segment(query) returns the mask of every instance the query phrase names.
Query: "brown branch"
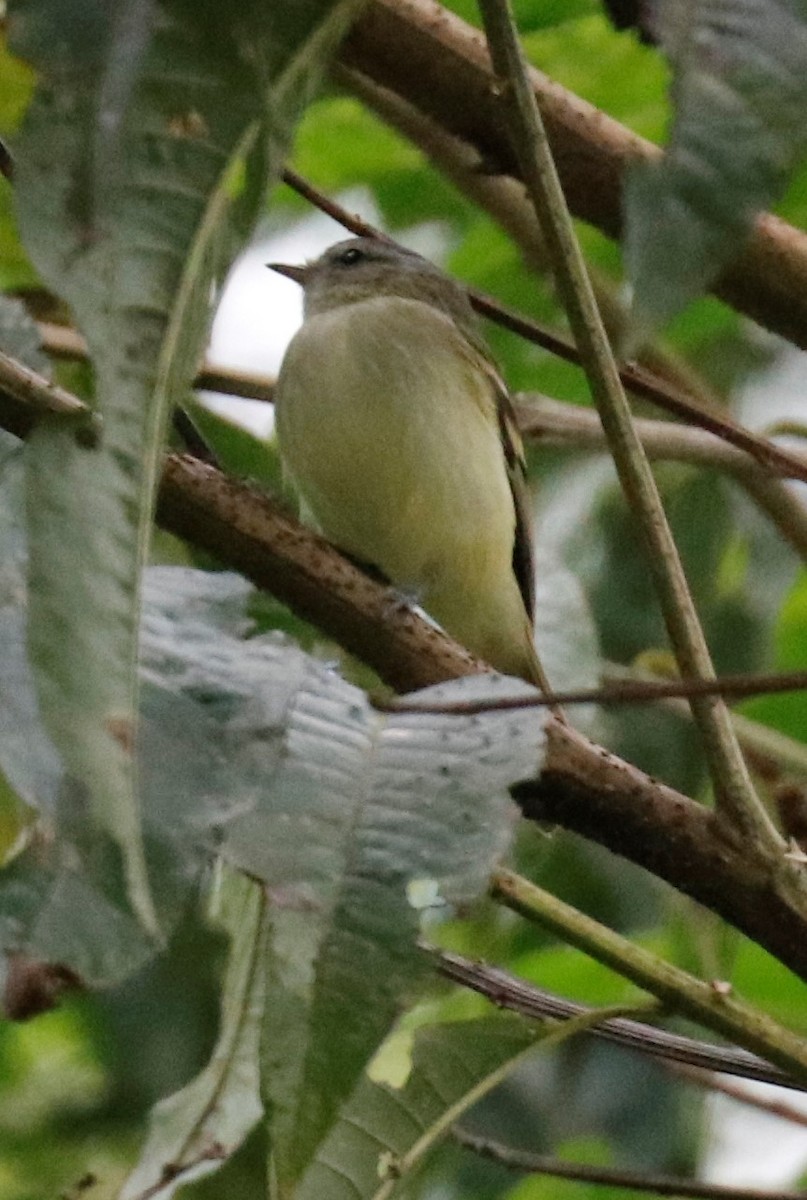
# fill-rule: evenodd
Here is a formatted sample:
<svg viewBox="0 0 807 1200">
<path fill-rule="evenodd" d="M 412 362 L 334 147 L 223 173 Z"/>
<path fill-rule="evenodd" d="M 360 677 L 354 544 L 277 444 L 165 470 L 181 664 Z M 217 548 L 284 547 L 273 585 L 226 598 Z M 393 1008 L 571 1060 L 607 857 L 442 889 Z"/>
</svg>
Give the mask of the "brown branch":
<svg viewBox="0 0 807 1200">
<path fill-rule="evenodd" d="M 381 677 L 403 692 L 483 670 L 485 666 L 436 628 L 403 605 L 397 592 L 375 581 L 258 489 L 237 481 L 189 456 L 169 455 L 166 461 L 158 502 L 158 520 L 163 527 L 201 547 L 272 594 L 377 670 Z"/>
<path fill-rule="evenodd" d="M 515 791 L 526 817 L 558 823 L 641 865 L 722 916 L 807 980 L 807 891 L 795 863 L 752 856 L 744 842 L 709 810 L 666 786 L 549 716 L 546 723 L 547 749 L 542 777 L 521 784 Z M 273 594 L 369 665 L 395 690 L 407 691 L 486 669 L 461 646 L 410 609 L 404 608 L 394 592 L 367 576 L 261 492 L 187 456 L 170 455 L 166 462 L 158 500 L 158 519 L 164 527 L 192 542 Z M 38 414 L 19 400 L 0 391 L 0 423 L 24 435 Z"/>
<path fill-rule="evenodd" d="M 491 69 L 481 33 L 432 0 L 372 0 L 354 27 L 341 51 L 341 61 L 403 98 L 476 148 L 483 162 L 516 177 L 519 173 L 503 130 Z M 590 222 L 612 238 L 620 235 L 623 173 L 631 161 L 658 157 L 660 150 L 533 68 L 530 77 L 547 127 L 567 200 L 574 215 Z M 807 348 L 807 235 L 768 213 L 758 218 L 749 242 L 715 287 L 716 294 L 745 314 L 802 348 Z"/>
<path fill-rule="evenodd" d="M 566 1162 L 551 1156 L 541 1155 L 507 1146 L 454 1127 L 453 1134 L 459 1144 L 479 1155 L 520 1173 L 535 1174 L 639 1191 L 664 1196 L 693 1198 L 693 1200 L 803 1200 L 804 1194 L 800 1192 L 737 1187 L 690 1180 L 675 1176 L 600 1167 Z"/>
<path fill-rule="evenodd" d="M 798 882 L 781 873 L 780 863 L 759 861 L 711 811 L 655 780 L 549 716 L 547 756 L 541 778 L 519 785 L 515 793 L 524 813 L 531 819 L 552 821 L 576 831 L 643 866 L 714 911 L 762 945 L 803 978 L 807 978 L 807 902 Z M 268 590 L 368 664 L 397 692 L 473 673 L 479 666 L 464 649 L 396 600 L 393 592 L 367 577 L 319 537 L 296 522 L 262 493 L 229 479 L 188 457 L 171 456 L 166 465 L 158 512 L 160 522 Z"/>
<path fill-rule="evenodd" d="M 224 368 L 205 361 L 202 365 L 193 382 L 195 388 L 221 392 L 238 397 L 272 403 L 274 391 L 274 380 L 265 376 Z M 82 335 L 72 327 L 48 322 L 38 322 L 38 329 L 43 349 L 54 359 L 85 362 L 89 361 L 88 347 Z"/>
<path fill-rule="evenodd" d="M 724 676 L 713 679 L 631 680 L 617 682 L 599 687 L 547 692 L 537 696 L 502 697 L 497 699 L 425 704 L 381 697 L 374 700 L 375 706 L 381 711 L 438 714 L 473 715 L 488 712 L 582 704 L 616 705 L 642 703 L 671 698 L 718 695 L 735 699 L 758 695 L 807 690 L 807 671 L 775 673 L 750 673 Z"/>
<path fill-rule="evenodd" d="M 807 1112 L 779 1099 L 774 1099 L 727 1080 L 709 1070 L 705 1070 L 679 1062 L 667 1062 L 668 1069 L 678 1077 L 703 1089 L 720 1093 L 740 1103 L 797 1125 L 807 1127 Z"/>
<path fill-rule="evenodd" d="M 536 220 L 533 206 L 527 199 L 522 184 L 514 178 L 480 169 L 479 154 L 472 146 L 451 134 L 400 97 L 356 71 L 340 68 L 336 75 L 361 101 L 422 151 L 430 161 L 462 194 L 487 213 L 509 236 L 532 271 L 545 275 L 549 269 L 545 239 Z M 641 348 L 639 361 L 651 371 L 706 405 L 716 406 L 721 402 L 687 360 L 657 339 Z M 617 283 L 589 263 L 589 270 L 602 316 L 612 341 L 619 345 L 626 329 L 627 307 L 617 294 Z"/>
<path fill-rule="evenodd" d="M 707 431 L 674 422 L 636 418 L 635 424 L 648 457 L 652 460 L 680 461 L 708 468 L 713 467 L 732 476 L 771 521 L 781 535 L 801 557 L 807 558 L 807 509 L 797 493 L 742 451 Z M 516 413 L 522 436 L 539 444 L 601 451 L 605 449 L 605 436 L 597 413 L 591 409 L 561 403 L 541 395 L 525 394 L 516 398 Z"/>
<path fill-rule="evenodd" d="M 611 1017 L 585 1030 L 585 1036 L 603 1039 L 621 1047 L 663 1060 L 666 1065 L 698 1068 L 701 1076 L 711 1078 L 706 1072 L 721 1072 L 757 1082 L 765 1082 L 804 1091 L 804 1085 L 781 1069 L 747 1050 L 731 1046 L 722 1046 L 659 1029 L 630 1018 Z M 445 978 L 482 995 L 495 1005 L 534 1020 L 570 1020 L 594 1011 L 592 1007 L 557 996 L 502 969 L 453 952 L 426 947 L 436 969 Z"/>
</svg>

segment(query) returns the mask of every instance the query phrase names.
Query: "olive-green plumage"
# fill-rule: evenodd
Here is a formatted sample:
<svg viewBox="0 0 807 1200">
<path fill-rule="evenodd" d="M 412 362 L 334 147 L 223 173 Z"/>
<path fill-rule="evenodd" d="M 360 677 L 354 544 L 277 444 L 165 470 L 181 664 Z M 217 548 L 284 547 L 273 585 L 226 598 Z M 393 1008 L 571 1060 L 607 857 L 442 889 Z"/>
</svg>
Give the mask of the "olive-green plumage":
<svg viewBox="0 0 807 1200">
<path fill-rule="evenodd" d="M 320 259 L 303 268 L 277 268 L 305 286 L 305 321 L 287 349 L 276 391 L 277 434 L 283 459 L 315 523 L 330 540 L 358 559 L 374 565 L 395 585 L 414 592 L 422 606 L 453 636 L 500 671 L 542 683 L 533 643 L 533 562 L 524 491 L 521 451 L 506 391 L 489 356 L 463 289 L 417 254 L 371 239 L 352 239 L 330 248 Z"/>
</svg>

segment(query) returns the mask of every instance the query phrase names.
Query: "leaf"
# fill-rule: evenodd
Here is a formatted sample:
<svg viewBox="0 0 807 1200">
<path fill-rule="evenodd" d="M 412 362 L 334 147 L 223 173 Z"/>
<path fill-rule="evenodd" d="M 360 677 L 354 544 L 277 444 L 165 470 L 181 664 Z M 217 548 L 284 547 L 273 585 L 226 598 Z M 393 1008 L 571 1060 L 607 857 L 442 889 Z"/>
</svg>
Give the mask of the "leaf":
<svg viewBox="0 0 807 1200">
<path fill-rule="evenodd" d="M 180 1187 L 214 1171 L 234 1152 L 263 1113 L 259 1093 L 259 1043 L 263 1013 L 265 946 L 265 901 L 259 886 L 231 872 L 224 877 L 221 922 L 232 938 L 229 963 L 222 994 L 220 1033 L 209 1063 L 193 1081 L 174 1095 L 159 1102 L 152 1111 L 149 1136 L 138 1163 L 121 1192 L 121 1200 L 134 1200 L 147 1195 L 150 1200 L 167 1200 Z"/>
<path fill-rule="evenodd" d="M 427 1149 L 436 1142 L 462 1114 L 503 1079 L 516 1064 L 540 1042 L 542 1032 L 519 1019 L 501 1015 L 477 1020 L 425 1027 L 416 1034 L 412 1068 L 405 1085 L 399 1089 L 363 1077 L 296 1191 L 294 1200 L 382 1200 L 395 1190 L 399 1175 L 403 1186 Z"/>
<path fill-rule="evenodd" d="M 0 349 L 6 354 L 18 360 L 47 378 L 51 377 L 51 363 L 42 348 L 40 335 L 38 327 L 21 302 L 5 295 L 0 295 Z"/>
<path fill-rule="evenodd" d="M 625 205 L 627 225 L 625 255 L 633 293 L 634 344 L 638 344 L 707 288 L 748 237 L 754 217 L 769 207 L 781 194 L 788 174 L 805 146 L 804 113 L 807 102 L 807 8 L 800 0 L 667 0 L 655 6 L 657 33 L 673 65 L 675 115 L 670 141 L 662 161 L 637 164 L 627 177 Z"/>
<path fill-rule="evenodd" d="M 416 947 L 419 909 L 439 913 L 477 897 L 510 840 L 515 813 L 506 788 L 538 770 L 543 746 L 542 717 L 532 710 L 471 716 L 375 712 L 362 692 L 275 636 L 246 637 L 249 587 L 235 576 L 161 567 L 150 572 L 143 641 L 147 688 L 154 706 L 143 728 L 162 737 L 148 754 L 150 815 L 177 845 L 219 845 L 225 860 L 267 885 L 271 898 L 263 1079 L 278 1169 L 286 1182 L 300 1175 L 367 1062 L 427 970 Z M 486 675 L 418 693 L 411 699 L 431 704 L 532 693 L 522 682 Z M 172 708 L 177 717 L 168 729 L 163 718 Z"/>
<path fill-rule="evenodd" d="M 5 865 L 26 846 L 38 810 L 52 811 L 61 770 L 57 754 L 42 725 L 26 655 L 25 636 L 25 578 L 27 558 L 21 515 L 23 509 L 24 481 L 21 442 L 3 431 L 0 435 L 0 645 L 3 651 L 0 672 L 0 866 Z M 36 369 L 49 368 L 40 347 L 37 327 L 20 302 L 0 295 L 0 349 Z"/>
<path fill-rule="evenodd" d="M 15 50 L 39 70 L 39 82 L 18 145 L 16 199 L 23 237 L 44 279 L 70 303 L 89 345 L 97 380 L 96 404 L 104 424 L 99 444 L 80 443 L 62 422 L 42 423 L 29 444 L 30 642 L 45 720 L 71 774 L 82 784 L 95 819 L 119 845 L 130 905 L 147 931 L 155 937 L 158 925 L 144 858 L 134 757 L 137 705 L 137 636 L 141 571 L 147 556 L 155 488 L 168 414 L 191 380 L 208 326 L 211 292 L 259 210 L 267 183 L 277 175 L 298 113 L 356 5 L 319 0 L 275 10 L 255 0 L 227 9 L 213 0 L 135 0 L 113 7 L 100 0 L 17 0 L 10 12 Z"/>
<path fill-rule="evenodd" d="M 300 1175 L 368 1059 L 417 988 L 426 967 L 416 950 L 417 909 L 467 903 L 484 889 L 489 873 L 506 847 L 513 825 L 507 786 L 536 771 L 543 738 L 535 712 L 521 713 L 514 723 L 503 712 L 472 718 L 375 714 L 361 694 L 333 677 L 304 683 L 290 708 L 282 759 L 253 813 L 232 826 L 223 850 L 231 860 L 268 883 L 274 903 L 270 913 L 271 958 L 264 1051 L 265 1092 L 279 1178 L 286 1184 Z M 416 698 L 433 703 L 519 693 L 523 685 L 482 676 L 418 693 Z M 260 832 L 272 828 L 271 840 Z"/>
</svg>

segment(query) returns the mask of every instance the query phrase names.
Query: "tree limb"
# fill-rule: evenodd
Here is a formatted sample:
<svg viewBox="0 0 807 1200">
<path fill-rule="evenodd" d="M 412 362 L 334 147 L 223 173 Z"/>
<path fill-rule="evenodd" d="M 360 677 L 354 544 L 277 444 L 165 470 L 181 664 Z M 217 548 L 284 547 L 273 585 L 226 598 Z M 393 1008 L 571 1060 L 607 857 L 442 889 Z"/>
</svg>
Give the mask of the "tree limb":
<svg viewBox="0 0 807 1200">
<path fill-rule="evenodd" d="M 703 806 L 649 776 L 550 716 L 547 722 L 547 757 L 541 777 L 518 785 L 514 794 L 527 818 L 556 822 L 639 864 L 722 916 L 807 980 L 807 890 L 797 863 L 784 862 L 779 870 L 757 860 L 745 843 Z M 194 543 L 273 594 L 369 665 L 396 691 L 407 691 L 485 669 L 456 642 L 395 599 L 395 593 L 364 574 L 316 534 L 299 524 L 264 494 L 186 456 L 168 456 L 159 497 L 158 518 L 162 526 Z"/>
<path fill-rule="evenodd" d="M 341 48 L 341 61 L 404 98 L 448 130 L 474 145 L 487 166 L 518 176 L 518 166 L 508 150 L 489 60 L 481 33 L 432 0 L 371 0 Z M 614 238 L 620 235 L 623 176 L 630 161 L 659 157 L 660 150 L 532 67 L 530 79 L 544 117 L 566 197 L 572 212 Z M 768 213 L 757 218 L 751 237 L 733 265 L 723 273 L 713 291 L 738 310 L 802 348 L 807 348 L 807 235 Z"/>
</svg>

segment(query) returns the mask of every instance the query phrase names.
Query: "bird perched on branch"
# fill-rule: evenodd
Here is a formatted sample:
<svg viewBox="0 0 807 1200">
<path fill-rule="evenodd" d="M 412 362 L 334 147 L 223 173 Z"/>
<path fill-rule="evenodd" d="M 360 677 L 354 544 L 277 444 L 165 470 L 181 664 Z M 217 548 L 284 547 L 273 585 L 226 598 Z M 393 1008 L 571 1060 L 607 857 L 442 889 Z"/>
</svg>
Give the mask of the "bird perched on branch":
<svg viewBox="0 0 807 1200">
<path fill-rule="evenodd" d="M 501 671 L 544 686 L 533 640 L 534 565 L 521 444 L 508 394 L 483 340 L 465 290 L 420 255 L 381 240 L 358 238 L 340 242 L 307 266 L 269 265 L 304 287 L 304 322 L 287 349 L 276 388 L 276 429 L 282 456 L 311 516 L 325 536 L 350 555 L 379 569 L 393 585 L 414 593 L 427 612 L 468 649 Z"/>
</svg>

